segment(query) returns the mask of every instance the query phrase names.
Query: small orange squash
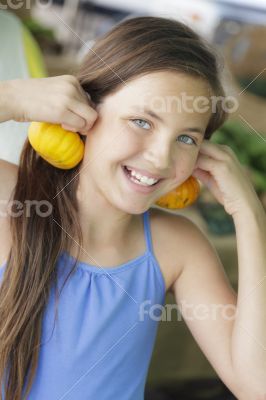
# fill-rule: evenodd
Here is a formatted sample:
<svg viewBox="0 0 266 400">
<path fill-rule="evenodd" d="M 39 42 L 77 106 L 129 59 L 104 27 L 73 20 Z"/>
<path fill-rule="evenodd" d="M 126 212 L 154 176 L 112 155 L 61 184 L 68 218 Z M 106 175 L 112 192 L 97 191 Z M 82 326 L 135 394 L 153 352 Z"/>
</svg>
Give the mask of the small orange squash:
<svg viewBox="0 0 266 400">
<path fill-rule="evenodd" d="M 189 206 L 195 202 L 199 195 L 200 191 L 200 185 L 198 181 L 191 175 L 185 182 L 157 200 L 155 204 L 161 207 L 171 209 L 180 209 Z"/>
<path fill-rule="evenodd" d="M 29 127 L 28 132 L 28 138 L 30 143 L 37 153 L 50 164 L 58 168 L 65 169 L 70 169 L 76 166 L 81 160 L 84 154 L 84 143 L 78 133 L 69 131 L 64 129 L 60 125 L 42 122 L 32 122 Z"/>
</svg>

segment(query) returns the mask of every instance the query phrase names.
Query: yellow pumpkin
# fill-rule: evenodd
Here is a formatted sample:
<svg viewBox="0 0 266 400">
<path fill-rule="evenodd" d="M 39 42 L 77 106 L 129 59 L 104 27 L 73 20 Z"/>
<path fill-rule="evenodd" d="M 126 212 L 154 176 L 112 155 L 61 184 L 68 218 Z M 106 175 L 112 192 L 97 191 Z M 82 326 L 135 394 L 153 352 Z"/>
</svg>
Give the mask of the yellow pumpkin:
<svg viewBox="0 0 266 400">
<path fill-rule="evenodd" d="M 200 185 L 198 181 L 191 175 L 185 182 L 157 200 L 155 203 L 157 205 L 164 208 L 174 209 L 178 209 L 186 207 L 194 203 L 198 197 L 200 192 Z"/>
<path fill-rule="evenodd" d="M 64 129 L 60 125 L 43 122 L 32 122 L 29 127 L 28 132 L 28 138 L 30 143 L 37 153 L 50 164 L 58 168 L 65 169 L 70 169 L 76 166 L 81 160 L 84 154 L 84 143 L 78 133 L 69 131 Z"/>
</svg>

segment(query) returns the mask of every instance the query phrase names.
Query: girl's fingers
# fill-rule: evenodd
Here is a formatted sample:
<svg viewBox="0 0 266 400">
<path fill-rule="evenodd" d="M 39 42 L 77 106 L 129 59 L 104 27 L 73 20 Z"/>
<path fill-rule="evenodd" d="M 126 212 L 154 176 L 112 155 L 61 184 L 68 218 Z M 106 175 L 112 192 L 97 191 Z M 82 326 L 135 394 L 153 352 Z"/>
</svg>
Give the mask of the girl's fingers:
<svg viewBox="0 0 266 400">
<path fill-rule="evenodd" d="M 71 126 L 63 123 L 62 125 L 61 123 L 62 128 L 69 131 L 76 132 L 78 131 L 78 129 Z"/>
<path fill-rule="evenodd" d="M 84 90 L 83 89 L 78 83 L 77 87 L 78 91 L 77 92 L 77 96 L 75 96 L 75 98 L 80 104 L 80 102 L 85 105 L 87 105 L 92 108 L 95 108 L 95 104 L 93 102 L 89 93 Z"/>
<path fill-rule="evenodd" d="M 223 204 L 223 201 L 221 193 L 219 188 L 215 180 L 211 174 L 209 172 L 201 170 L 202 169 L 197 169 L 193 172 L 192 176 L 193 176 L 200 180 L 203 184 L 207 186 L 210 191 L 214 196 L 220 204 Z"/>
<path fill-rule="evenodd" d="M 92 127 L 98 116 L 98 113 L 90 106 L 77 101 L 73 101 L 71 104 L 71 111 L 72 111 L 79 116 L 85 121 L 85 123 L 82 128 L 83 131 L 88 130 Z"/>
<path fill-rule="evenodd" d="M 63 124 L 69 127 L 72 127 L 72 130 L 78 131 L 80 129 L 84 129 L 85 125 L 86 127 L 86 123 L 85 119 L 80 116 L 69 110 L 68 110 L 64 113 L 63 117 L 60 122 L 62 126 Z"/>
<path fill-rule="evenodd" d="M 84 90 L 77 79 L 76 78 L 75 86 L 77 90 L 77 95 L 76 97 L 79 102 L 82 98 L 82 101 L 88 101 L 88 99 L 91 100 L 91 98 L 89 94 Z"/>
<path fill-rule="evenodd" d="M 193 173 L 192 175 L 202 181 L 206 186 L 210 187 L 213 183 L 213 181 L 214 181 L 212 176 L 209 172 L 201 170 L 202 169 L 196 169 Z"/>
<path fill-rule="evenodd" d="M 205 140 L 201 143 L 200 149 L 200 153 L 203 154 L 213 157 L 218 160 L 223 161 L 227 159 L 229 154 L 233 156 L 233 151 L 230 147 L 226 145 L 213 143 L 209 141 Z"/>
<path fill-rule="evenodd" d="M 195 164 L 195 169 L 198 168 L 203 169 L 201 170 L 209 171 L 209 172 L 213 171 L 215 167 L 219 166 L 222 162 L 223 161 L 218 161 L 212 158 L 202 154 L 200 154 Z"/>
<path fill-rule="evenodd" d="M 93 125 L 99 114 L 93 109 L 87 105 L 77 102 L 72 102 L 71 107 L 71 112 L 69 109 L 65 114 L 63 120 L 61 123 L 62 128 L 71 131 L 80 133 L 86 135 Z"/>
</svg>

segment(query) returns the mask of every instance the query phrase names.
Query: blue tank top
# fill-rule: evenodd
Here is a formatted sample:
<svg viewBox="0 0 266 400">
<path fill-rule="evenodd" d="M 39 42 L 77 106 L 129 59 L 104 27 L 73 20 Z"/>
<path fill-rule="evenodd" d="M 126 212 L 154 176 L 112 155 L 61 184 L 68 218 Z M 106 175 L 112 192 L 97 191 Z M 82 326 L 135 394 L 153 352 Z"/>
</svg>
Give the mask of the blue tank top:
<svg viewBox="0 0 266 400">
<path fill-rule="evenodd" d="M 161 270 L 153 252 L 150 227 L 149 210 L 142 214 L 144 225 L 146 249 L 143 254 L 123 264 L 105 268 L 78 261 L 77 270 L 67 281 L 60 295 L 58 305 L 58 317 L 54 327 L 55 307 L 55 291 L 51 289 L 48 303 L 44 311 L 38 367 L 28 400 L 111 400 L 143 400 L 146 380 L 159 322 L 165 302 L 165 283 Z M 75 259 L 68 253 L 63 251 L 57 261 L 59 290 Z M 0 270 L 0 280 L 3 273 L 5 264 Z"/>
</svg>

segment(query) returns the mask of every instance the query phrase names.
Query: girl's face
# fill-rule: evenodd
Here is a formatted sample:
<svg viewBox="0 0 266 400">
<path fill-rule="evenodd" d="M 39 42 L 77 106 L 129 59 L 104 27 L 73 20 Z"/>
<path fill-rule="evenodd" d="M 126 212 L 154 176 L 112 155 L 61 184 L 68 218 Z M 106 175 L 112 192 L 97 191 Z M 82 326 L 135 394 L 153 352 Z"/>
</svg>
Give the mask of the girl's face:
<svg viewBox="0 0 266 400">
<path fill-rule="evenodd" d="M 166 71 L 160 71 L 138 77 L 133 80 L 122 85 L 118 91 L 105 97 L 104 101 L 97 108 L 98 118 L 86 137 L 85 152 L 81 168 L 86 166 L 83 172 L 87 188 L 86 193 L 94 196 L 95 203 L 104 199 L 114 206 L 131 214 L 138 214 L 147 210 L 159 198 L 182 183 L 192 174 L 203 138 L 204 133 L 211 115 L 211 108 L 200 105 L 198 96 L 204 96 L 208 101 L 210 97 L 209 87 L 204 80 L 176 72 Z M 145 171 L 162 179 L 157 184 L 151 187 L 141 186 L 132 182 L 124 170 L 125 165 L 134 169 L 143 171 L 141 175 L 145 175 Z"/>
</svg>

